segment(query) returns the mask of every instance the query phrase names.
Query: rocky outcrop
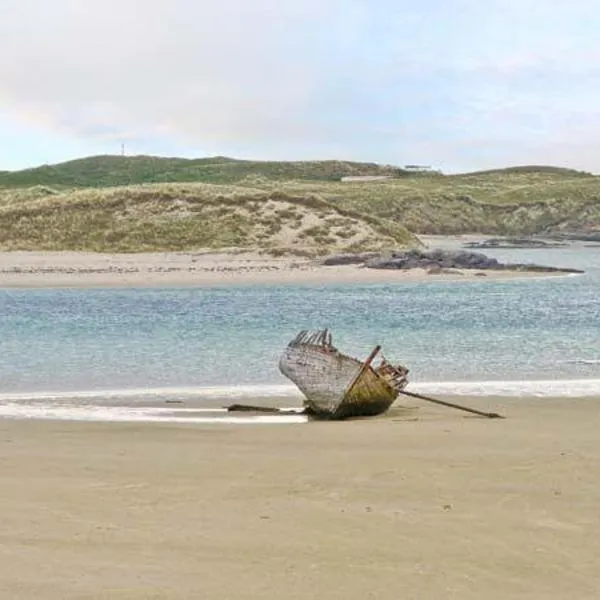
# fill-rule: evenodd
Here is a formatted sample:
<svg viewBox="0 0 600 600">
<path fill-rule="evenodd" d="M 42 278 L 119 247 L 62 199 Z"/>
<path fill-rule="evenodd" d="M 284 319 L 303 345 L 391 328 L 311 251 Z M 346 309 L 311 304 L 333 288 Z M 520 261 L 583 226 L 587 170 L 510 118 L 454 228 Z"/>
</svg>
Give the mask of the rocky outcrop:
<svg viewBox="0 0 600 600">
<path fill-rule="evenodd" d="M 509 238 L 492 238 L 481 241 L 468 242 L 463 245 L 466 248 L 475 248 L 479 249 L 494 248 L 507 249 L 522 248 L 526 249 L 533 248 L 546 248 L 561 247 L 565 245 L 565 242 L 552 241 L 548 241 L 536 238 L 515 238 L 511 237 Z"/>
<path fill-rule="evenodd" d="M 424 269 L 433 274 L 455 269 L 492 270 L 505 270 L 527 272 L 542 272 L 583 273 L 579 270 L 530 264 L 501 263 L 496 259 L 481 253 L 462 250 L 430 250 L 410 249 L 372 256 L 372 253 L 364 254 L 351 254 L 334 255 L 323 259 L 322 264 L 327 266 L 338 265 L 359 264 L 366 268 L 407 270 L 419 268 Z"/>
<path fill-rule="evenodd" d="M 578 241 L 592 243 L 600 243 L 600 230 L 588 230 L 590 231 L 558 232 L 552 233 L 552 237 L 556 239 L 572 241 Z"/>
<path fill-rule="evenodd" d="M 375 252 L 365 252 L 363 253 L 353 253 L 337 254 L 326 257 L 320 263 L 327 266 L 336 266 L 356 264 L 362 264 L 379 256 L 379 253 Z"/>
<path fill-rule="evenodd" d="M 392 252 L 390 256 L 385 256 L 371 259 L 365 262 L 366 268 L 397 269 L 409 269 L 418 268 L 429 269 L 433 267 L 438 267 L 450 269 L 493 269 L 498 268 L 500 264 L 497 259 L 488 257 L 481 253 L 462 251 L 435 250 L 427 251 L 415 249 L 404 251 Z"/>
</svg>

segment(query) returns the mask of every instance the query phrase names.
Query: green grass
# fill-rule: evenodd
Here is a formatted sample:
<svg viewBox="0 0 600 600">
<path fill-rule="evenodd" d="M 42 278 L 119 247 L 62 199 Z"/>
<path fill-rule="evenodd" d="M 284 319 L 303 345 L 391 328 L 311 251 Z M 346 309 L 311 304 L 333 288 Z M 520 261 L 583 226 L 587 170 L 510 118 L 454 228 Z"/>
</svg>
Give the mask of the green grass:
<svg viewBox="0 0 600 600">
<path fill-rule="evenodd" d="M 454 234 L 479 232 L 493 234 L 531 234 L 573 229 L 600 228 L 600 178 L 571 171 L 528 171 L 509 170 L 486 173 L 451 176 L 426 176 L 367 183 L 314 182 L 298 181 L 280 183 L 279 187 L 287 192 L 299 195 L 316 194 L 343 210 L 353 210 L 374 215 L 386 221 L 397 223 L 418 234 Z"/>
<path fill-rule="evenodd" d="M 280 252 L 321 254 L 333 251 L 343 251 L 350 247 L 364 249 L 388 248 L 419 244 L 418 240 L 400 225 L 354 211 L 340 210 L 322 198 L 312 195 L 298 196 L 277 190 L 267 191 L 242 187 L 204 184 L 153 184 L 153 185 L 81 190 L 57 193 L 28 190 L 5 190 L 0 193 L 0 248 L 6 250 L 76 250 L 126 252 L 161 251 L 179 251 L 204 248 L 246 248 Z M 351 228 L 355 235 L 347 235 Z"/>
<path fill-rule="evenodd" d="M 294 251 L 305 252 L 415 244 L 414 238 L 408 233 L 517 235 L 593 229 L 600 229 L 600 177 L 577 171 L 547 166 L 525 166 L 456 175 L 425 173 L 410 176 L 395 167 L 337 161 L 292 162 L 264 162 L 242 161 L 221 157 L 195 160 L 146 157 L 104 157 L 96 157 L 12 173 L 0 172 L 0 246 L 6 248 L 82 249 L 124 251 L 161 250 L 240 246 L 274 250 L 291 231 Z M 340 182 L 341 176 L 353 174 L 389 174 L 393 179 L 367 182 Z M 356 232 L 366 230 L 363 240 Z"/>
<path fill-rule="evenodd" d="M 60 188 L 105 187 L 152 183 L 181 182 L 201 182 L 227 184 L 237 183 L 247 179 L 249 185 L 265 180 L 269 181 L 286 179 L 312 180 L 319 181 L 336 180 L 349 175 L 381 175 L 400 176 L 406 174 L 404 170 L 396 167 L 348 161 L 306 161 L 294 162 L 237 160 L 225 157 L 195 159 L 169 158 L 146 156 L 96 156 L 14 172 L 0 172 L 0 187 L 49 186 Z"/>
</svg>

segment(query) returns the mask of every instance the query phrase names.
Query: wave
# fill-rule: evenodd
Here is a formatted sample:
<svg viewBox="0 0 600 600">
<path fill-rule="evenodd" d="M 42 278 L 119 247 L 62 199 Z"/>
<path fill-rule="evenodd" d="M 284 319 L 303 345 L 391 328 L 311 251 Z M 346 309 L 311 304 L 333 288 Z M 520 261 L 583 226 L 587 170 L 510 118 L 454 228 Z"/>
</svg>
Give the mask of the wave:
<svg viewBox="0 0 600 600">
<path fill-rule="evenodd" d="M 566 361 L 564 361 L 568 364 L 572 364 L 593 365 L 600 365 L 600 359 L 575 359 Z"/>
<path fill-rule="evenodd" d="M 222 416 L 222 413 L 227 413 L 226 409 L 170 409 L 151 407 L 138 408 L 118 406 L 98 406 L 84 405 L 75 406 L 36 405 L 15 403 L 0 404 L 0 418 L 57 420 L 107 422 L 170 423 L 205 424 L 236 424 L 241 425 L 264 424 L 292 424 L 305 423 L 309 419 L 304 415 L 296 414 L 292 411 L 282 415 Z"/>
<path fill-rule="evenodd" d="M 576 379 L 572 380 L 532 380 L 514 381 L 452 382 L 424 382 L 408 386 L 408 390 L 429 394 L 434 394 L 452 396 L 457 395 L 482 396 L 519 397 L 579 397 L 600 396 L 600 379 Z"/>
<path fill-rule="evenodd" d="M 16 403 L 50 403 L 55 406 L 60 405 L 95 405 L 110 406 L 119 402 L 131 405 L 158 402 L 164 403 L 191 400 L 284 399 L 301 399 L 303 394 L 293 385 L 251 385 L 180 387 L 132 388 L 105 390 L 51 391 L 27 392 L 9 392 L 0 394 L 0 405 Z M 435 381 L 410 383 L 406 390 L 426 394 L 437 394 L 443 396 L 498 396 L 525 397 L 530 396 L 567 397 L 600 396 L 600 379 L 546 379 L 542 380 L 501 381 Z M 201 408 L 168 408 L 172 411 L 204 411 L 217 412 L 225 409 Z"/>
<path fill-rule="evenodd" d="M 101 400 L 105 401 L 118 400 L 138 400 L 142 401 L 155 399 L 166 400 L 181 400 L 193 398 L 202 399 L 270 398 L 275 397 L 301 397 L 300 393 L 294 385 L 234 385 L 232 386 L 218 386 L 138 388 L 106 389 L 66 391 L 48 391 L 0 393 L 0 402 L 5 401 L 17 402 L 22 401 L 42 401 L 53 400 L 57 401 L 80 400 Z"/>
</svg>

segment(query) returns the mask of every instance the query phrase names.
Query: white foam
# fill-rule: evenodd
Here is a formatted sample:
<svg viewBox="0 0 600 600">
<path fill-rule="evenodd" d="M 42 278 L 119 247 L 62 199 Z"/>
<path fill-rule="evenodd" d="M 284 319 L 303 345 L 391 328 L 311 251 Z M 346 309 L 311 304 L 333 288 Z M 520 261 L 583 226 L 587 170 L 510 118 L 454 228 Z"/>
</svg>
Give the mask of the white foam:
<svg viewBox="0 0 600 600">
<path fill-rule="evenodd" d="M 296 386 L 290 385 L 238 385 L 236 386 L 160 387 L 154 388 L 136 388 L 60 391 L 0 393 L 0 401 L 31 401 L 62 400 L 129 399 L 136 398 L 140 399 L 165 398 L 212 398 L 217 399 L 285 397 L 289 398 L 302 397 Z"/>
<path fill-rule="evenodd" d="M 533 396 L 540 397 L 577 397 L 600 396 L 600 379 L 577 379 L 575 380 L 540 380 L 518 381 L 442 382 L 422 382 L 408 385 L 407 391 L 413 391 L 428 394 L 451 395 L 490 396 L 523 397 Z"/>
<path fill-rule="evenodd" d="M 170 409 L 150 407 L 137 408 L 117 406 L 72 405 L 68 406 L 62 405 L 9 403 L 0 405 L 0 418 L 58 420 L 108 422 L 148 422 L 206 424 L 294 424 L 307 422 L 307 416 L 292 413 L 284 415 L 217 416 L 227 411 L 223 409 Z M 195 413 L 213 413 L 213 416 L 194 416 Z"/>
<path fill-rule="evenodd" d="M 0 417 L 48 418 L 77 420 L 194 422 L 245 423 L 292 422 L 303 418 L 295 408 L 283 408 L 287 415 L 233 416 L 222 416 L 228 411 L 223 408 L 181 406 L 169 399 L 211 399 L 222 400 L 284 398 L 301 400 L 302 396 L 294 385 L 238 385 L 240 386 L 142 388 L 114 390 L 89 390 L 69 392 L 58 392 L 10 393 L 0 394 Z M 600 396 L 600 379 L 576 379 L 570 380 L 474 381 L 411 382 L 406 390 L 419 393 L 443 396 L 465 395 L 474 396 L 531 397 L 579 397 Z M 160 406 L 143 406 L 143 402 L 149 403 L 160 402 Z"/>
<path fill-rule="evenodd" d="M 600 365 L 600 359 L 576 359 L 567 361 L 565 361 L 569 364 L 573 364 L 594 365 Z"/>
</svg>

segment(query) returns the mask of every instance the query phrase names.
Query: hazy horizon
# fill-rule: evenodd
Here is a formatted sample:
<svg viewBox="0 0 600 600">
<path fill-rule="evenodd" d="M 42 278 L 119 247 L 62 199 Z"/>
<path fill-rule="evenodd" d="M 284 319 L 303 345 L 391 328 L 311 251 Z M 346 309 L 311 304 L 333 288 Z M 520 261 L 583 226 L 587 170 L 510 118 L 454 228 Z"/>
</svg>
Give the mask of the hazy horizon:
<svg viewBox="0 0 600 600">
<path fill-rule="evenodd" d="M 34 164 L 14 169 L 3 169 L 0 164 L 0 172 L 15 172 L 35 169 L 47 166 L 55 166 L 81 160 L 104 157 L 119 158 L 149 158 L 195 160 L 199 160 L 220 158 L 232 160 L 255 162 L 280 162 L 276 159 L 259 159 L 248 157 L 217 155 L 191 156 L 180 156 L 163 154 L 124 154 L 116 153 L 96 154 L 81 156 L 77 156 L 51 163 L 47 162 L 39 164 Z M 518 167 L 536 167 L 545 168 L 550 167 L 554 168 L 587 172 L 591 174 L 595 173 L 567 165 L 533 163 L 529 164 L 517 163 L 511 163 L 503 165 L 497 165 L 483 169 L 461 170 L 441 170 L 435 164 L 419 165 L 444 174 L 465 174 L 478 171 L 497 170 L 508 169 Z M 348 159 L 343 157 L 331 158 L 310 158 L 303 158 L 283 160 L 282 162 L 310 162 L 329 161 L 371 163 L 403 169 L 410 166 L 418 166 L 414 163 L 398 164 L 377 162 L 369 159 L 362 160 Z"/>
<path fill-rule="evenodd" d="M 405 0 L 310 0 L 282 2 L 275 0 L 203 0 L 89 0 L 83 4 L 67 0 L 4 0 L 0 31 L 0 155 L 0 170 L 13 170 L 98 154 L 118 154 L 124 142 L 129 153 L 189 157 L 225 155 L 257 160 L 345 159 L 398 165 L 427 164 L 446 172 L 461 172 L 528 164 L 543 164 L 600 172 L 600 158 L 595 147 L 600 134 L 600 50 L 593 14 L 597 4 L 591 0 L 470 0 L 409 2 Z"/>
</svg>

